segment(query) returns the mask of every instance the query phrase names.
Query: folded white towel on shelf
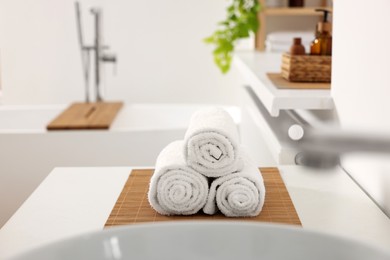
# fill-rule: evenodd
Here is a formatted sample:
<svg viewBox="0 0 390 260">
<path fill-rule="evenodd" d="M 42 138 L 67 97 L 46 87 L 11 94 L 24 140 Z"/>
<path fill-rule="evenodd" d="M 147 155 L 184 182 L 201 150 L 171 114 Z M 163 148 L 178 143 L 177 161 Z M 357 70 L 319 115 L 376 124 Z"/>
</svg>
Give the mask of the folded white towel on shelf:
<svg viewBox="0 0 390 260">
<path fill-rule="evenodd" d="M 216 213 L 218 209 L 226 216 L 231 217 L 251 217 L 256 216 L 261 212 L 265 198 L 265 188 L 263 178 L 259 170 L 250 160 L 247 155 L 244 155 L 244 167 L 241 171 L 218 178 L 213 181 L 211 185 L 206 205 L 203 209 L 204 213 L 212 215 Z"/>
<path fill-rule="evenodd" d="M 150 205 L 159 213 L 163 215 L 189 215 L 197 213 L 201 209 L 203 208 L 206 202 L 208 193 L 208 181 L 206 177 L 198 173 L 186 165 L 183 154 L 183 141 L 175 141 L 162 150 L 157 159 L 155 170 L 150 182 L 148 197 Z"/>
<path fill-rule="evenodd" d="M 214 108 L 199 110 L 191 117 L 190 123 L 185 135 L 184 153 L 187 164 L 202 174 L 208 177 L 217 177 L 229 174 L 238 170 L 242 169 L 243 165 L 239 155 L 239 137 L 238 130 L 231 116 L 224 109 L 214 107 Z"/>
<path fill-rule="evenodd" d="M 314 38 L 315 34 L 314 30 L 312 31 L 278 31 L 267 34 L 266 40 L 273 43 L 287 43 L 291 45 L 294 38 L 298 37 L 302 39 L 302 42 L 311 42 Z"/>
<path fill-rule="evenodd" d="M 293 38 L 297 38 L 297 37 L 301 38 L 303 44 L 307 53 L 308 52 L 310 51 L 310 45 L 312 41 L 314 38 L 314 31 L 275 31 L 277 32 L 272 32 L 268 34 L 267 35 L 265 43 L 267 52 L 289 52 L 291 47 L 293 43 Z"/>
<path fill-rule="evenodd" d="M 292 44 L 290 43 L 275 43 L 268 41 L 265 42 L 266 48 L 266 52 L 289 52 Z M 305 48 L 305 52 L 307 53 L 310 52 L 310 47 L 311 43 L 309 42 L 302 42 L 302 44 Z"/>
</svg>

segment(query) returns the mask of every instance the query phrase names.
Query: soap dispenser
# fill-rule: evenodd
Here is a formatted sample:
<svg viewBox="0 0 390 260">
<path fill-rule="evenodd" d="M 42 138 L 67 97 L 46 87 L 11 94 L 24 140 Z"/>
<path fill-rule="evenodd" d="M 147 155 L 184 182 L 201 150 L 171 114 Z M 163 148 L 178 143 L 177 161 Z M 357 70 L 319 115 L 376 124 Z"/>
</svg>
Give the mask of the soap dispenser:
<svg viewBox="0 0 390 260">
<path fill-rule="evenodd" d="M 330 11 L 325 9 L 316 9 L 315 11 L 319 12 L 323 12 L 323 20 L 317 24 L 316 31 L 316 35 L 314 40 L 312 41 L 310 49 L 310 54 L 313 55 L 331 55 L 332 53 L 332 47 L 331 24 L 328 20 L 328 15 Z"/>
</svg>

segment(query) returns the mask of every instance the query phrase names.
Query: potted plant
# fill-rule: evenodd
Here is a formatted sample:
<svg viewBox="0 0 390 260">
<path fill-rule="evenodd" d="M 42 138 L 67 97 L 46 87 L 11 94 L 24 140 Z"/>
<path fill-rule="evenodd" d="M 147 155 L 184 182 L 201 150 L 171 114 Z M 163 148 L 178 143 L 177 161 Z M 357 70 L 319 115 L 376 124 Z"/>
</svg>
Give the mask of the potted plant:
<svg viewBox="0 0 390 260">
<path fill-rule="evenodd" d="M 224 74 L 228 72 L 231 64 L 233 51 L 238 40 L 249 37 L 251 33 L 256 33 L 258 29 L 259 25 L 257 14 L 260 10 L 260 5 L 258 0 L 232 0 L 232 4 L 227 7 L 227 17 L 225 20 L 218 23 L 219 26 L 213 34 L 205 39 L 205 43 L 214 44 L 215 48 L 213 51 L 214 60 L 216 64 Z"/>
</svg>

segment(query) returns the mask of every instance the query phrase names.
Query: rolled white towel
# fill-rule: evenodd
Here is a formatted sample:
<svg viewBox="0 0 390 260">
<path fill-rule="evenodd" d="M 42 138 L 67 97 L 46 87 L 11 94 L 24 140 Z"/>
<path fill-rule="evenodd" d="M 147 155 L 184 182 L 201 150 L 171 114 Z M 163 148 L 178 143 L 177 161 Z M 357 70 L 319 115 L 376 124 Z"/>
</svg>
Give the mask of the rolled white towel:
<svg viewBox="0 0 390 260">
<path fill-rule="evenodd" d="M 201 209 L 203 208 L 206 202 L 208 193 L 208 182 L 206 177 L 198 173 L 186 165 L 183 154 L 183 141 L 175 141 L 164 148 L 158 156 L 154 173 L 150 181 L 148 196 L 149 203 L 157 212 L 163 215 L 189 215 L 197 213 Z"/>
<path fill-rule="evenodd" d="M 205 214 L 215 214 L 217 211 L 217 207 L 225 216 L 232 217 L 251 217 L 256 216 L 261 212 L 265 198 L 265 188 L 263 178 L 257 167 L 245 155 L 244 160 L 245 167 L 241 171 L 215 179 L 212 183 L 210 189 L 207 202 L 203 210 Z"/>
<path fill-rule="evenodd" d="M 185 135 L 185 140 L 184 153 L 187 164 L 202 174 L 208 177 L 219 177 L 236 171 L 242 169 L 243 165 L 239 155 L 239 137 L 238 130 L 231 116 L 224 109 L 215 107 L 215 108 L 199 110 L 191 117 L 190 123 Z"/>
</svg>

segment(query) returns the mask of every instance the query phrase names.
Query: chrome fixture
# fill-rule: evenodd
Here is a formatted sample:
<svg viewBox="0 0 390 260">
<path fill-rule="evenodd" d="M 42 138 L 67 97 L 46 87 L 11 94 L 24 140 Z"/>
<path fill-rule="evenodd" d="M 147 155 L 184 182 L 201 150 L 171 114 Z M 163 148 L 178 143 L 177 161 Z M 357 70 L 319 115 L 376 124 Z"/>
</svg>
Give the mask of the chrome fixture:
<svg viewBox="0 0 390 260">
<path fill-rule="evenodd" d="M 92 8 L 91 12 L 94 17 L 94 35 L 95 33 L 94 45 L 90 46 L 85 45 L 83 39 L 83 33 L 81 19 L 81 10 L 79 2 L 75 2 L 76 16 L 79 42 L 81 54 L 84 75 L 85 85 L 86 102 L 90 102 L 89 93 L 90 62 L 91 51 L 93 52 L 95 68 L 95 87 L 96 101 L 99 102 L 103 101 L 101 94 L 101 79 L 102 65 L 107 62 L 116 63 L 117 61 L 116 55 L 111 53 L 111 54 L 105 52 L 109 47 L 103 44 L 102 25 L 102 18 L 103 14 L 101 8 Z"/>
<path fill-rule="evenodd" d="M 295 159 L 296 164 L 312 167 L 321 168 L 329 168 L 339 165 L 340 161 L 340 156 L 346 153 L 360 152 L 383 153 L 390 153 L 390 135 L 386 134 L 354 132 L 344 130 L 332 127 L 324 127 L 320 129 L 314 128 L 312 127 L 294 111 L 288 111 L 289 116 L 297 123 L 291 126 L 290 127 L 288 133 L 291 141 L 290 143 L 298 152 Z M 298 132 L 298 134 L 293 135 L 289 134 L 292 127 L 297 128 L 293 132 Z"/>
</svg>

